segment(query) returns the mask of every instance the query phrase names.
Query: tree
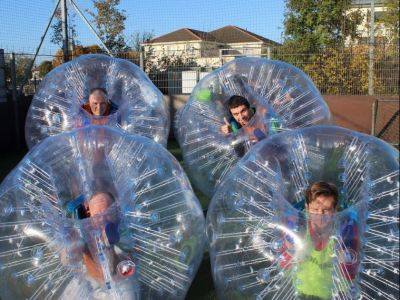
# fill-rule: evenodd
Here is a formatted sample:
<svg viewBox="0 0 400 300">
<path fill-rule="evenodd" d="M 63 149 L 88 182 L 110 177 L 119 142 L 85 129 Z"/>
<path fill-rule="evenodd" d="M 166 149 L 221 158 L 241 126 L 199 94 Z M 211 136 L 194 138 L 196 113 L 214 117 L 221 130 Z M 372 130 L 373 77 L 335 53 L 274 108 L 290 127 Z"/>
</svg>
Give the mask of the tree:
<svg viewBox="0 0 400 300">
<path fill-rule="evenodd" d="M 16 58 L 16 81 L 20 83 L 25 77 L 25 73 L 28 68 L 31 64 L 32 62 L 32 58 L 22 55 L 18 55 Z"/>
<path fill-rule="evenodd" d="M 387 8 L 383 12 L 382 18 L 381 18 L 377 22 L 383 25 L 388 31 L 386 38 L 390 44 L 397 45 L 399 44 L 399 23 L 400 5 L 398 0 L 385 0 L 383 5 Z"/>
<path fill-rule="evenodd" d="M 351 0 L 286 0 L 286 7 L 284 23 L 284 44 L 295 47 L 299 51 L 305 53 L 314 52 L 324 47 L 337 46 L 343 45 L 347 37 L 354 39 L 357 35 L 357 25 L 361 23 L 362 19 L 361 14 L 358 10 L 351 10 Z"/>
<path fill-rule="evenodd" d="M 24 78 L 25 74 L 25 70 L 29 67 L 32 61 L 30 57 L 22 55 L 16 55 L 15 58 L 15 73 L 17 85 L 21 83 Z M 7 82 L 11 82 L 12 76 L 11 60 L 7 60 L 5 63 L 5 77 Z"/>
<path fill-rule="evenodd" d="M 185 68 L 196 67 L 197 64 L 193 57 L 188 56 L 185 52 L 179 55 L 168 55 L 166 54 L 156 58 L 156 59 L 149 58 L 145 60 L 145 73 L 158 72 L 164 72 L 168 70 L 177 68 L 178 66 L 182 71 Z"/>
<path fill-rule="evenodd" d="M 51 61 L 44 60 L 39 66 L 39 76 L 42 78 L 49 72 L 52 70 L 53 66 Z"/>
<path fill-rule="evenodd" d="M 97 32 L 100 37 L 104 43 L 111 52 L 122 52 L 127 50 L 125 39 L 123 32 L 125 28 L 124 23 L 126 19 L 125 10 L 120 11 L 117 7 L 121 0 L 92 0 L 97 13 L 92 12 L 87 10 L 89 14 L 93 17 L 98 32 Z"/>
<path fill-rule="evenodd" d="M 73 58 L 78 57 L 81 55 L 86 54 L 104 53 L 104 51 L 97 45 L 93 45 L 85 46 L 77 45 L 73 50 L 71 54 Z M 63 55 L 63 50 L 59 49 L 56 54 L 52 62 L 52 67 L 56 67 L 64 62 Z"/>
<path fill-rule="evenodd" d="M 62 21 L 61 16 L 61 10 L 62 9 L 58 8 L 55 14 L 55 23 L 51 25 L 51 27 L 53 31 L 50 39 L 51 43 L 58 45 L 58 46 L 63 47 Z M 69 30 L 68 35 L 69 35 L 69 39 L 73 40 L 73 44 L 80 44 L 80 43 L 77 39 L 76 25 L 74 21 L 75 17 L 75 14 L 71 15 L 68 12 L 68 26 Z"/>
<path fill-rule="evenodd" d="M 135 31 L 131 36 L 130 42 L 131 40 L 130 46 L 132 50 L 139 52 L 141 51 L 141 44 L 142 44 L 147 41 L 152 39 L 155 36 L 154 31 L 149 32 L 145 31 L 143 32 Z"/>
</svg>

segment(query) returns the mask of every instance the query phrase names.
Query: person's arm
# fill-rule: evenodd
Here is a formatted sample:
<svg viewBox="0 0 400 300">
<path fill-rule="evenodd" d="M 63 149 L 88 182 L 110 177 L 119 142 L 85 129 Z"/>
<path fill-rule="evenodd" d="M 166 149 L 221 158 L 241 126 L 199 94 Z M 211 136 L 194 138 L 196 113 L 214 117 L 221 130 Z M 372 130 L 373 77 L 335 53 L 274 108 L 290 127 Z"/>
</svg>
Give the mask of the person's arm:
<svg viewBox="0 0 400 300">
<path fill-rule="evenodd" d="M 356 276 L 360 261 L 359 258 L 360 245 L 358 228 L 355 218 L 350 217 L 341 231 L 341 238 L 342 242 L 340 246 L 340 262 L 340 270 L 344 278 L 348 280 L 353 280 Z"/>
<path fill-rule="evenodd" d="M 295 232 L 295 228 L 297 228 L 303 224 L 303 221 L 299 214 L 292 212 L 288 218 L 284 222 L 285 226 L 288 230 L 283 237 L 283 245 L 281 253 L 280 258 L 279 264 L 282 269 L 287 269 L 293 266 L 293 255 L 296 251 L 299 242 L 299 238 Z"/>
<path fill-rule="evenodd" d="M 90 251 L 86 248 L 83 254 L 83 261 L 89 276 L 94 279 L 98 282 L 103 283 L 105 278 L 104 277 L 103 270 L 101 264 L 95 261 L 90 252 Z M 110 273 L 113 274 L 115 273 L 115 265 L 117 261 L 117 258 L 115 253 L 113 249 L 108 249 L 110 252 L 106 259 L 107 259 L 107 264 L 110 269 Z"/>
<path fill-rule="evenodd" d="M 293 241 L 290 236 L 286 235 L 285 235 L 283 239 L 283 246 L 281 254 L 279 258 L 279 266 L 283 269 L 288 269 L 290 266 L 291 268 L 293 258 L 291 254 L 291 252 L 293 249 L 294 248 Z"/>
<path fill-rule="evenodd" d="M 83 254 L 83 261 L 86 268 L 87 272 L 90 277 L 94 279 L 98 282 L 104 282 L 103 273 L 100 265 L 95 262 L 90 254 L 85 251 Z"/>
</svg>

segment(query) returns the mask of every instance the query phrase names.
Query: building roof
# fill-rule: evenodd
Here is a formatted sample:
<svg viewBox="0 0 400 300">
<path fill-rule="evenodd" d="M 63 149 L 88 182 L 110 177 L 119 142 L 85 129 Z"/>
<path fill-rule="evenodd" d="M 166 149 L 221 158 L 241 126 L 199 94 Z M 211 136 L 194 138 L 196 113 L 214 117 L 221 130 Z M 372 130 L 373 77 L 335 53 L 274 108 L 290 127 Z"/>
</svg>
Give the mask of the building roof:
<svg viewBox="0 0 400 300">
<path fill-rule="evenodd" d="M 209 33 L 215 37 L 219 42 L 224 43 L 233 43 L 256 42 L 260 42 L 279 45 L 276 42 L 246 30 L 236 26 L 229 25 L 210 32 Z"/>
<path fill-rule="evenodd" d="M 199 41 L 203 40 L 204 41 L 215 41 L 215 37 L 206 32 L 201 31 L 187 28 L 183 28 L 172 32 L 155 38 L 147 42 L 148 43 L 164 43 L 168 42 L 187 41 L 199 40 Z"/>
<path fill-rule="evenodd" d="M 145 43 L 147 44 L 152 43 L 182 42 L 183 41 L 192 41 L 196 40 L 201 41 L 210 41 L 222 43 L 236 43 L 257 42 L 261 42 L 275 45 L 279 45 L 278 43 L 256 34 L 236 26 L 229 25 L 210 32 L 206 32 L 187 28 L 183 28 L 166 34 L 155 38 Z"/>
</svg>

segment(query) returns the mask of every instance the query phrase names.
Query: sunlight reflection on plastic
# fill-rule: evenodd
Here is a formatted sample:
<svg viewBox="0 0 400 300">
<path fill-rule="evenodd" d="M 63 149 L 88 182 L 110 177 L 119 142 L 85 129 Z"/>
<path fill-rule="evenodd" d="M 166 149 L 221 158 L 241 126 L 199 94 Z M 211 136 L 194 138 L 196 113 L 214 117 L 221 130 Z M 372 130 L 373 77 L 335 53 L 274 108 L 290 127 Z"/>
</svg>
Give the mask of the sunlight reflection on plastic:
<svg viewBox="0 0 400 300">
<path fill-rule="evenodd" d="M 33 148 L 6 178 L 0 187 L 0 299 L 183 299 L 195 275 L 203 256 L 204 238 L 204 215 L 199 203 L 179 163 L 160 145 L 145 137 L 129 134 L 108 126 L 88 126 L 48 138 Z"/>
<path fill-rule="evenodd" d="M 127 60 L 115 58 L 99 54 L 91 54 L 81 56 L 52 70 L 43 80 L 33 99 L 27 115 L 25 128 L 27 145 L 31 147 L 46 138 L 74 128 L 81 127 L 91 124 L 98 125 L 106 125 L 118 127 L 129 133 L 133 133 L 148 137 L 165 146 L 168 138 L 170 122 L 169 109 L 160 91 L 154 85 L 143 71 L 136 65 Z M 111 110 L 109 116 L 95 116 L 85 111 L 82 106 L 88 101 L 90 89 L 99 87 L 106 90 Z"/>
<path fill-rule="evenodd" d="M 193 90 L 189 100 L 183 109 L 179 110 L 175 118 L 175 134 L 181 147 L 189 177 L 194 185 L 207 196 L 211 197 L 215 187 L 236 163 L 249 149 L 252 145 L 265 138 L 280 132 L 320 124 L 330 124 L 330 114 L 329 109 L 319 92 L 309 77 L 303 72 L 290 64 L 253 57 L 237 58 L 209 74 L 200 81 Z M 238 129 L 228 135 L 223 135 L 220 131 L 225 116 L 229 120 L 230 116 L 225 104 L 232 95 L 241 95 L 248 99 L 255 112 L 248 125 Z"/>
<path fill-rule="evenodd" d="M 207 214 L 207 233 L 210 245 L 210 256 L 216 289 L 220 299 L 309 299 L 316 297 L 323 299 L 399 299 L 399 151 L 377 138 L 334 126 L 315 126 L 279 134 L 257 144 L 232 170 L 218 188 L 213 198 Z M 305 191 L 311 184 L 318 181 L 330 182 L 346 193 L 339 194 L 338 211 L 333 214 L 307 214 L 304 209 Z"/>
</svg>

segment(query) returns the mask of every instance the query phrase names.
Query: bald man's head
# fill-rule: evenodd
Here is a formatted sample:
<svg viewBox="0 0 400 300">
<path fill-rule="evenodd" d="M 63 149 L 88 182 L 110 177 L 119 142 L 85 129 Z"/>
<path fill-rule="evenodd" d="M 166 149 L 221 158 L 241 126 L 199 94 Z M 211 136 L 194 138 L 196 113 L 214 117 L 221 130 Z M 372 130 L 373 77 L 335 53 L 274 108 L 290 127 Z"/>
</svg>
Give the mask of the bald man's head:
<svg viewBox="0 0 400 300">
<path fill-rule="evenodd" d="M 89 97 L 89 104 L 92 114 L 97 116 L 101 116 L 105 115 L 108 110 L 109 106 L 109 104 L 107 101 L 107 94 L 104 90 L 100 88 L 96 88 L 96 89 L 91 90 Z"/>
<path fill-rule="evenodd" d="M 91 217 L 104 212 L 107 208 L 111 206 L 115 200 L 111 193 L 105 192 L 98 192 L 93 195 L 89 201 L 88 205 L 90 214 Z"/>
</svg>

